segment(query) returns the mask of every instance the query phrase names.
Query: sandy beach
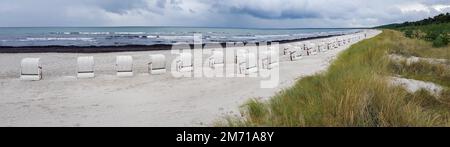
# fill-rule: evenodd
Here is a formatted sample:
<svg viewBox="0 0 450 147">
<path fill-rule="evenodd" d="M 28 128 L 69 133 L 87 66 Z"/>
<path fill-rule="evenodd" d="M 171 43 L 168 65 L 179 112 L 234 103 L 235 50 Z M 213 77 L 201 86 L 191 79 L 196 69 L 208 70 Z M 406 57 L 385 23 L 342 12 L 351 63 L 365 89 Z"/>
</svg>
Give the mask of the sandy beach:
<svg viewBox="0 0 450 147">
<path fill-rule="evenodd" d="M 268 89 L 260 88 L 260 82 L 263 78 L 175 78 L 169 72 L 162 75 L 148 75 L 147 70 L 147 59 L 149 54 L 165 54 L 169 63 L 176 57 L 166 50 L 154 51 L 81 54 L 82 53 L 19 53 L 15 54 L 5 53 L 0 54 L 0 126 L 210 126 L 211 123 L 225 115 L 240 115 L 239 108 L 244 102 L 251 98 L 257 98 L 266 99 L 283 89 L 293 85 L 296 80 L 304 76 L 311 75 L 326 69 L 334 57 L 350 46 L 346 45 L 317 55 L 304 57 L 296 61 L 289 61 L 287 56 L 280 57 L 280 83 L 278 87 Z M 42 81 L 23 81 L 19 80 L 20 60 L 27 57 L 40 57 L 44 70 Z M 96 75 L 95 79 L 76 79 L 76 59 L 80 56 L 94 56 L 95 60 Z M 134 65 L 135 77 L 121 78 L 115 76 L 114 64 L 116 55 L 132 55 L 134 59 Z"/>
</svg>

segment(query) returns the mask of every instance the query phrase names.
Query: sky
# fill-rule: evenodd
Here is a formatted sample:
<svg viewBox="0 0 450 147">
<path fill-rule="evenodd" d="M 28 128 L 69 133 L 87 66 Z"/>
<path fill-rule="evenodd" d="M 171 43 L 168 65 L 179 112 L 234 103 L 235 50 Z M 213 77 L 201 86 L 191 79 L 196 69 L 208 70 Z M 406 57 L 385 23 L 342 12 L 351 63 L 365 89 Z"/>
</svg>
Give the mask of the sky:
<svg viewBox="0 0 450 147">
<path fill-rule="evenodd" d="M 206 27 L 234 27 L 257 28 L 301 28 L 346 27 L 371 27 L 385 24 L 419 20 L 442 13 L 450 12 L 450 0 L 0 0 L 0 27 L 22 27 L 45 26 L 183 26 Z"/>
</svg>

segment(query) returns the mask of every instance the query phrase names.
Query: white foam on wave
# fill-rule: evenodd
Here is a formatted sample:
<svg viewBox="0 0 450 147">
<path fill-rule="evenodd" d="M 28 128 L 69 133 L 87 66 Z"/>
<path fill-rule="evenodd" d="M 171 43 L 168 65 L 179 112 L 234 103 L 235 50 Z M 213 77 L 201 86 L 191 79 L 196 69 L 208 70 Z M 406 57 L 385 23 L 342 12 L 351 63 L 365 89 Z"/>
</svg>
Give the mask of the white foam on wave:
<svg viewBox="0 0 450 147">
<path fill-rule="evenodd" d="M 28 38 L 20 40 L 21 41 L 96 41 L 92 38 L 87 38 L 71 37 L 67 38 L 53 37 L 40 37 L 36 38 Z"/>
<path fill-rule="evenodd" d="M 114 34 L 121 35 L 143 35 L 147 33 L 143 32 L 114 32 Z"/>
<path fill-rule="evenodd" d="M 159 36 L 159 38 L 167 40 L 190 40 L 194 39 L 194 36 Z"/>
<path fill-rule="evenodd" d="M 80 34 L 85 35 L 108 35 L 111 33 L 109 32 L 79 32 Z"/>
</svg>

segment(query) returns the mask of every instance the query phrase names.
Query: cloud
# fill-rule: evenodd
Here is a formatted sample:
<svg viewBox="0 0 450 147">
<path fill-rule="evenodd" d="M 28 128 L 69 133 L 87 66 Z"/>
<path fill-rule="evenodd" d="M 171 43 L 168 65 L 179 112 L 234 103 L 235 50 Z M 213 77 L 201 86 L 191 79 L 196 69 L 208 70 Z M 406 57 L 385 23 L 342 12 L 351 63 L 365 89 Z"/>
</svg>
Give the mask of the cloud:
<svg viewBox="0 0 450 147">
<path fill-rule="evenodd" d="M 83 0 L 83 5 L 87 5 L 91 6 L 93 5 L 97 6 L 102 9 L 107 11 L 110 12 L 121 14 L 127 13 L 129 10 L 138 9 L 148 9 L 147 1 L 143 0 Z M 164 7 L 164 6 L 165 0 L 158 0 L 157 2 L 159 7 Z M 160 2 L 160 1 L 164 1 L 164 2 Z"/>
<path fill-rule="evenodd" d="M 450 10 L 450 5 L 433 5 L 432 8 L 439 12 L 449 12 Z"/>
<path fill-rule="evenodd" d="M 297 28 L 306 27 L 369 27 L 389 23 L 418 20 L 436 15 L 440 13 L 450 12 L 450 1 L 446 0 L 380 0 L 376 1 L 356 0 L 243 0 L 120 0 L 41 0 L 37 1 L 25 0 L 0 0 L 0 26 L 128 26 L 132 25 L 147 26 L 201 26 L 224 27 L 293 27 Z"/>
</svg>

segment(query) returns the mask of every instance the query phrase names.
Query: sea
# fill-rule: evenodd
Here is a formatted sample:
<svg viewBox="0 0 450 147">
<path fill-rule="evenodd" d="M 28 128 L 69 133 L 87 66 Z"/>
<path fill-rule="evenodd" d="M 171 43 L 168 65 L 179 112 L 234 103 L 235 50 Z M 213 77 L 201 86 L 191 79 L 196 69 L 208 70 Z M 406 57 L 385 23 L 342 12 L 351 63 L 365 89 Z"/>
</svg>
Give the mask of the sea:
<svg viewBox="0 0 450 147">
<path fill-rule="evenodd" d="M 264 42 L 301 39 L 324 36 L 348 34 L 360 31 L 362 29 L 354 29 L 306 28 L 288 28 L 284 29 L 276 28 L 219 28 L 197 27 L 0 27 L 0 47 L 6 47 L 61 46 L 93 46 L 97 47 L 108 46 L 151 45 L 164 44 L 191 43 L 201 38 L 201 42 L 208 43 L 239 42 Z"/>
</svg>

